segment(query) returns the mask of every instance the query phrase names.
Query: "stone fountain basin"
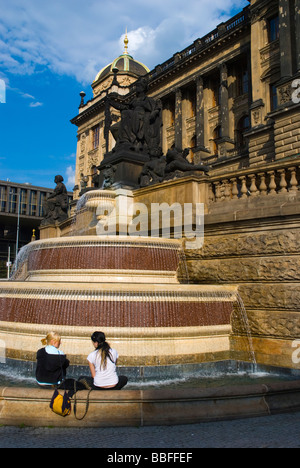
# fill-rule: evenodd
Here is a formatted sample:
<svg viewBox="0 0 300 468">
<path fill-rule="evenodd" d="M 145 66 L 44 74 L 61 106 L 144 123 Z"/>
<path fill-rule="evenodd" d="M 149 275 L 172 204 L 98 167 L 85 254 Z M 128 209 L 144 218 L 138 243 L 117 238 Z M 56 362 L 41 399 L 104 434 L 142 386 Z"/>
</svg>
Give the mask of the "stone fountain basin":
<svg viewBox="0 0 300 468">
<path fill-rule="evenodd" d="M 169 285 L 121 284 L 60 283 L 6 282 L 0 290 L 0 340 L 5 346 L 5 356 L 8 358 L 34 361 L 42 339 L 52 329 L 58 330 L 62 337 L 63 349 L 73 364 L 84 365 L 91 348 L 90 337 L 93 331 L 101 328 L 105 333 L 111 346 L 117 348 L 120 356 L 120 365 L 132 366 L 173 364 L 211 360 L 211 355 L 214 354 L 214 360 L 226 359 L 230 349 L 231 318 L 238 288 L 228 286 L 224 287 L 189 285 Z"/>
<path fill-rule="evenodd" d="M 70 416 L 64 418 L 55 414 L 50 410 L 49 405 L 54 390 L 8 387 L 0 387 L 0 425 L 24 425 L 38 427 L 50 426 L 59 427 L 105 427 L 128 426 L 173 425 L 263 416 L 300 410 L 300 381 L 266 384 L 259 384 L 202 389 L 198 388 L 108 391 L 103 392 L 92 391 L 90 395 L 90 406 L 86 416 L 81 422 L 76 419 L 73 412 Z M 78 412 L 79 417 L 84 414 L 87 391 L 77 392 Z"/>
</svg>

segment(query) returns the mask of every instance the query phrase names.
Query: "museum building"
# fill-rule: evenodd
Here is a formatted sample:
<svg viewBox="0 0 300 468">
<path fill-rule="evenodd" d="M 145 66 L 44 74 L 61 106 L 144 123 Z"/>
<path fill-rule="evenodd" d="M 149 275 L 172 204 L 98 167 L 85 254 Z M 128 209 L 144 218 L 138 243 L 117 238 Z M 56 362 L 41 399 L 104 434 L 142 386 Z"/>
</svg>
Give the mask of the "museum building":
<svg viewBox="0 0 300 468">
<path fill-rule="evenodd" d="M 300 337 L 300 258 L 299 253 L 300 231 L 300 25 L 300 0 L 251 0 L 246 8 L 229 20 L 220 24 L 211 32 L 149 71 L 147 67 L 130 56 L 127 36 L 124 53 L 98 73 L 92 85 L 93 97 L 85 103 L 85 94 L 81 93 L 79 112 L 71 121 L 77 128 L 77 155 L 74 199 L 91 188 L 101 188 L 96 182 L 106 154 L 112 153 L 116 143 L 112 126 L 120 121 L 120 112 L 114 109 L 109 113 L 107 104 L 109 95 L 117 96 L 120 103 L 130 102 L 135 93 L 135 82 L 142 76 L 148 80 L 148 96 L 160 102 L 162 118 L 161 135 L 162 154 L 166 155 L 169 149 L 188 152 L 187 160 L 192 164 L 209 166 L 206 174 L 182 175 L 152 186 L 132 186 L 134 200 L 138 202 L 162 200 L 168 203 L 200 202 L 204 204 L 205 218 L 205 241 L 202 249 L 185 251 L 189 282 L 199 284 L 237 284 L 247 313 L 257 361 L 291 367 L 292 342 Z M 62 236 L 67 231 L 62 225 Z"/>
<path fill-rule="evenodd" d="M 148 95 L 162 102 L 162 148 L 164 155 L 169 148 L 189 149 L 189 160 L 197 163 L 201 161 L 211 166 L 211 175 L 249 167 L 255 167 L 260 164 L 292 156 L 299 153 L 299 135 L 291 135 L 286 142 L 277 139 L 299 111 L 291 100 L 300 67 L 299 9 L 298 0 L 252 0 L 250 5 L 230 20 L 217 26 L 214 30 L 150 71 L 146 66 L 136 61 L 128 52 L 128 40 L 126 35 L 124 53 L 98 73 L 92 85 L 93 98 L 85 104 L 82 92 L 79 113 L 72 121 L 78 128 L 78 134 L 75 199 L 83 186 L 93 186 L 93 177 L 106 152 L 115 146 L 113 134 L 105 128 L 106 96 L 110 93 L 116 93 L 125 99 L 132 93 L 132 85 L 139 76 L 146 76 L 149 80 Z M 114 110 L 111 117 L 113 122 L 118 122 L 121 114 Z"/>
</svg>

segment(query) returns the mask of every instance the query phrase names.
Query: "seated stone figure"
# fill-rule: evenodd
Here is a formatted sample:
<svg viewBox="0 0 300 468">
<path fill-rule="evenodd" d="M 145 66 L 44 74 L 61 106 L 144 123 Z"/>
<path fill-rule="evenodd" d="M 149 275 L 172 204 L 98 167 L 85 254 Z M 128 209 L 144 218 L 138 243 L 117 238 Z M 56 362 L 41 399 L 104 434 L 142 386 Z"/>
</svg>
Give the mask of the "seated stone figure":
<svg viewBox="0 0 300 468">
<path fill-rule="evenodd" d="M 56 184 L 54 191 L 45 201 L 43 205 L 44 214 L 44 218 L 41 225 L 50 225 L 58 223 L 64 221 L 68 216 L 68 199 L 67 190 L 63 182 L 64 178 L 60 175 L 57 175 L 54 180 Z"/>
<path fill-rule="evenodd" d="M 145 163 L 141 173 L 139 182 L 141 187 L 145 187 L 153 184 L 162 182 L 165 174 L 166 160 L 165 155 L 164 157 L 160 148 L 157 154 L 152 154 L 149 161 Z"/>
<path fill-rule="evenodd" d="M 208 172 L 209 167 L 201 164 L 196 165 L 188 161 L 187 158 L 189 151 L 188 149 L 181 151 L 176 148 L 171 148 L 173 149 L 169 149 L 166 155 L 166 160 L 165 175 L 173 175 L 176 171 L 183 172 L 183 173 L 188 172 L 199 171 Z"/>
</svg>

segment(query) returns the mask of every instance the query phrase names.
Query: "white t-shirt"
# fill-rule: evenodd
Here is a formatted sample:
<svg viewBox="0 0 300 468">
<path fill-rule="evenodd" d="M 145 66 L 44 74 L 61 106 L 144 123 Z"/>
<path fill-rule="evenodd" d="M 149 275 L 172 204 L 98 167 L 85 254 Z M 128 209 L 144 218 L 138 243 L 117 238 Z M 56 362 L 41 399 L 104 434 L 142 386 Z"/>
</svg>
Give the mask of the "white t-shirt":
<svg viewBox="0 0 300 468">
<path fill-rule="evenodd" d="M 118 358 L 118 354 L 116 350 L 111 348 L 110 351 L 112 361 L 107 357 L 106 369 L 101 368 L 101 353 L 97 349 L 88 355 L 87 360 L 93 364 L 95 368 L 96 374 L 94 378 L 94 385 L 100 387 L 113 386 L 117 384 L 119 379 L 116 371 L 116 362 Z"/>
</svg>

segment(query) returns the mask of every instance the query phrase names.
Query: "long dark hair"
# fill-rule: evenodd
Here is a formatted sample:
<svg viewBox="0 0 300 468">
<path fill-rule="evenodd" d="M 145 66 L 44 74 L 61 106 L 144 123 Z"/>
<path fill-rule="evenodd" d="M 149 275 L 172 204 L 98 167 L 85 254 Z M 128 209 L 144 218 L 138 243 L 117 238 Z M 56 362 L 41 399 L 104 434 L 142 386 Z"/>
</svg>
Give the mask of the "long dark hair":
<svg viewBox="0 0 300 468">
<path fill-rule="evenodd" d="M 98 343 L 96 350 L 98 350 L 101 358 L 101 361 L 100 368 L 106 369 L 107 365 L 107 358 L 109 358 L 111 362 L 115 363 L 114 362 L 111 354 L 111 350 L 110 346 L 108 342 L 106 342 L 106 338 L 104 333 L 100 331 L 97 331 L 92 334 L 91 339 L 94 343 Z"/>
</svg>

